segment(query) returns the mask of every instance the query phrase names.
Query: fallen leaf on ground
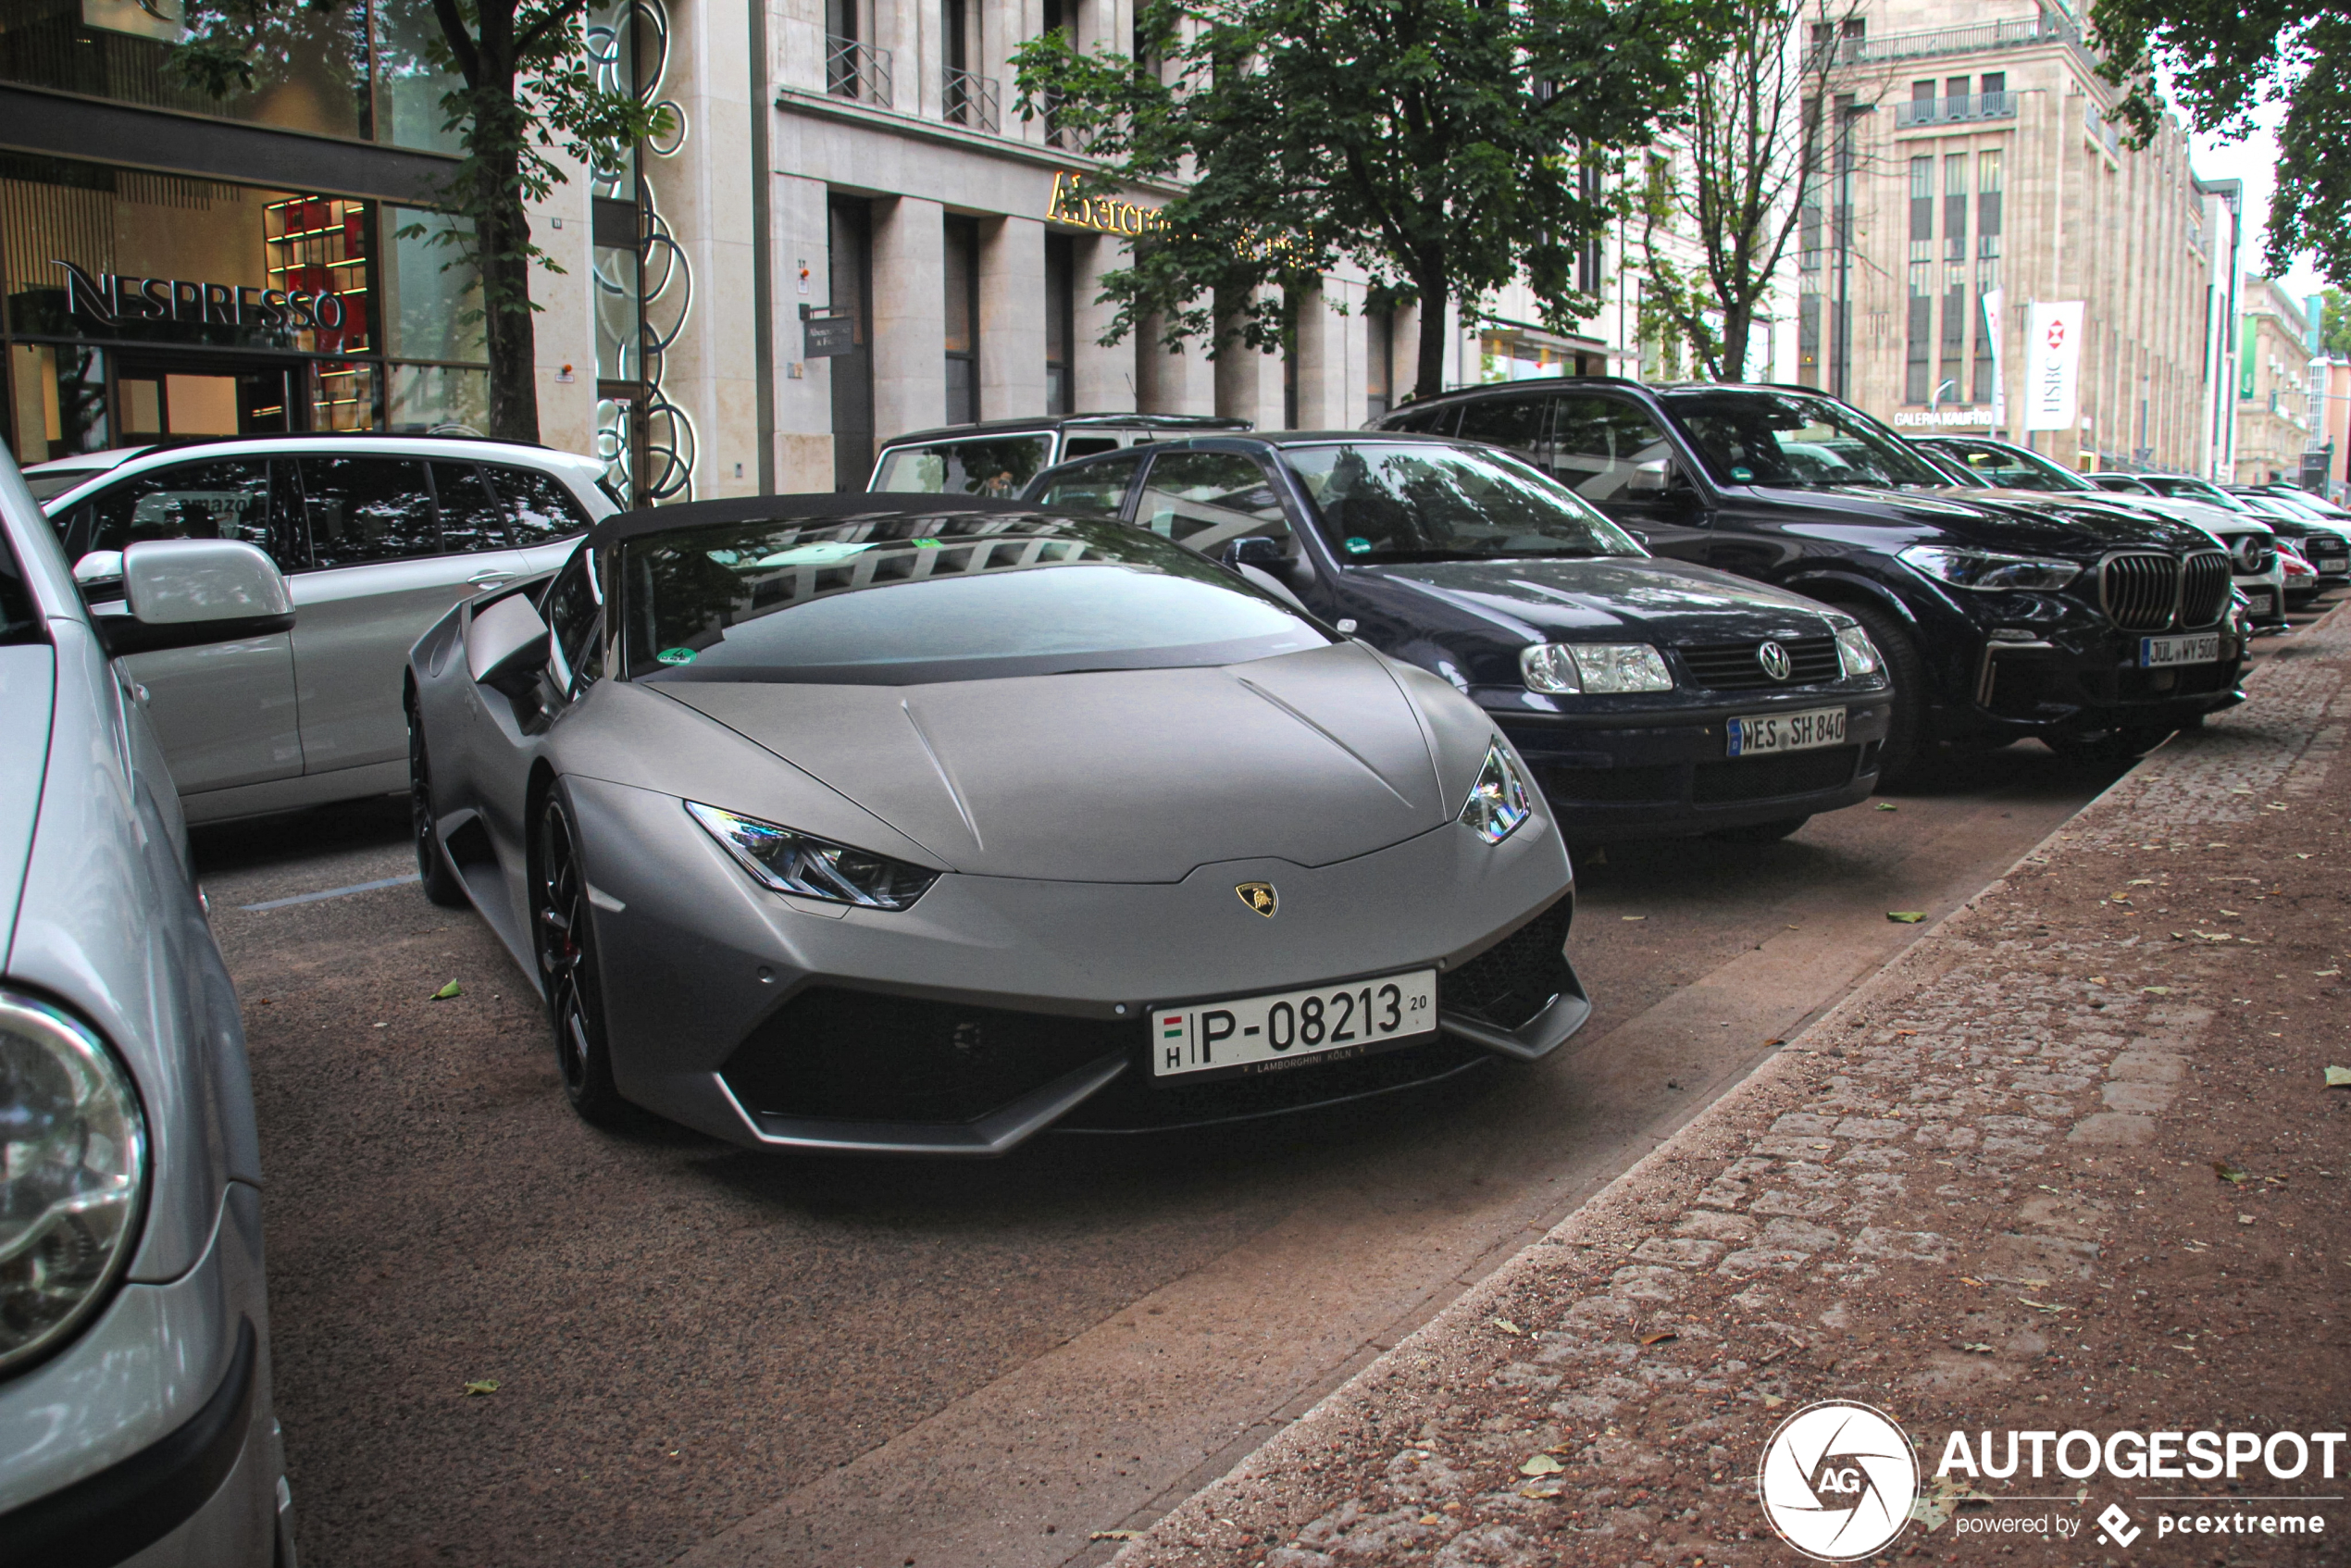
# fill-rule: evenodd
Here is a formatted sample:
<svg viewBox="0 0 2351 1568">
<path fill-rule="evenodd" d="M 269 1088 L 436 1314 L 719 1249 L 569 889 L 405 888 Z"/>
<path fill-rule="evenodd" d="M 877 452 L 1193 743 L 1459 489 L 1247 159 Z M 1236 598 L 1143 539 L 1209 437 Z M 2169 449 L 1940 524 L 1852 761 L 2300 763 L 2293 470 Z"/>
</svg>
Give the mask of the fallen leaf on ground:
<svg viewBox="0 0 2351 1568">
<path fill-rule="evenodd" d="M 2323 1070 L 2326 1087 L 2341 1087 L 2351 1086 L 2351 1067 L 2330 1064 Z"/>
<path fill-rule="evenodd" d="M 1092 1532 L 1088 1537 L 1089 1541 L 1123 1541 L 1135 1539 L 1140 1533 L 1133 1530 L 1117 1529 Z"/>
<path fill-rule="evenodd" d="M 1562 1483 L 1552 1481 L 1531 1484 L 1519 1489 L 1519 1496 L 1536 1500 L 1553 1500 L 1561 1496 L 1565 1489 Z"/>
<path fill-rule="evenodd" d="M 453 979 L 432 994 L 431 1000 L 439 1001 L 457 998 L 462 994 L 460 984 L 457 980 Z"/>
<path fill-rule="evenodd" d="M 1975 1342 L 1962 1342 L 1958 1345 L 1959 1350 L 1988 1354 L 1994 1352 L 1994 1347 L 1988 1343 Z"/>
<path fill-rule="evenodd" d="M 1508 1334 L 1515 1336 L 1522 1335 L 1524 1331 L 1509 1319 L 1498 1318 L 1491 1320 L 1492 1325 Z"/>
<path fill-rule="evenodd" d="M 2233 1183 L 2241 1184 L 2248 1179 L 2247 1172 L 2224 1160 L 2213 1162 L 2213 1169 L 2220 1179 Z"/>
<path fill-rule="evenodd" d="M 1893 812 L 1898 810 L 1898 806 L 1894 803 L 1881 802 L 1876 804 L 1876 810 L 1883 812 Z"/>
<path fill-rule="evenodd" d="M 1958 1276 L 1960 1283 L 1974 1287 L 1982 1288 L 1984 1281 L 1968 1276 Z"/>
<path fill-rule="evenodd" d="M 1547 1453 L 1537 1453 L 1525 1460 L 1518 1468 L 1521 1475 L 1532 1477 L 1563 1474 L 1566 1467 L 1557 1459 Z"/>
<path fill-rule="evenodd" d="M 499 1390 L 500 1385 L 495 1379 L 481 1379 L 467 1382 L 464 1386 L 462 1393 L 466 1396 L 477 1396 L 492 1394 Z"/>
<path fill-rule="evenodd" d="M 2156 986 L 2141 987 L 2142 993 L 2159 996 L 2171 994 L 2171 988 Z"/>
<path fill-rule="evenodd" d="M 1675 1340 L 1679 1338 L 1676 1333 L 1670 1331 L 1661 1331 L 1642 1337 L 1640 1344 L 1646 1347 Z"/>
<path fill-rule="evenodd" d="M 2059 1313 L 2069 1310 L 2068 1305 L 2046 1303 L 2027 1298 L 2019 1297 L 2015 1299 L 2021 1303 L 2046 1313 Z"/>
<path fill-rule="evenodd" d="M 2239 1214 L 2236 1222 L 2242 1226 L 2249 1226 L 2255 1224 L 2255 1216 L 2247 1214 Z"/>
<path fill-rule="evenodd" d="M 1419 1518 L 1418 1523 L 1423 1525 L 1431 1525 L 1442 1523 L 1442 1517 L 1439 1513 L 1424 1513 Z"/>
<path fill-rule="evenodd" d="M 1887 916 L 1888 920 L 1896 923 L 1913 924 L 1922 923 L 1925 916 L 1923 912 L 1888 912 Z"/>
<path fill-rule="evenodd" d="M 1775 1408 L 1785 1403 L 1785 1399 L 1780 1396 L 1767 1394 L 1761 1397 L 1761 1401 L 1766 1408 Z"/>
<path fill-rule="evenodd" d="M 1645 915 L 1624 915 L 1620 918 L 1626 922 L 1643 921 L 1648 918 Z"/>
</svg>

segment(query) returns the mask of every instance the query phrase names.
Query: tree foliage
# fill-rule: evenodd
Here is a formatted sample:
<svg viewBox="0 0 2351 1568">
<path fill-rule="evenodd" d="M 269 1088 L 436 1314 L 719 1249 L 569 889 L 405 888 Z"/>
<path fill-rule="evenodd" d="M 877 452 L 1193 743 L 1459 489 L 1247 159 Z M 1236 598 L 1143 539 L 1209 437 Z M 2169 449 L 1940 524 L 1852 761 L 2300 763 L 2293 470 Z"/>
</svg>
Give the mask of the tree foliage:
<svg viewBox="0 0 2351 1568">
<path fill-rule="evenodd" d="M 631 144 L 662 130 L 659 112 L 640 101 L 628 83 L 603 81 L 590 56 L 581 24 L 590 0 L 431 0 L 441 34 L 429 47 L 428 64 L 456 78 L 442 98 L 445 131 L 456 135 L 463 156 L 437 191 L 422 193 L 464 221 L 403 230 L 455 253 L 443 264 L 478 277 L 490 372 L 490 434 L 528 442 L 539 440 L 531 268 L 564 270 L 534 240 L 526 205 L 544 200 L 566 178 L 563 157 L 586 165 L 611 164 Z M 189 38 L 175 51 L 171 68 L 180 79 L 219 98 L 252 91 L 283 56 L 276 45 L 297 8 L 338 8 L 338 0 L 199 0 L 188 9 Z"/>
<path fill-rule="evenodd" d="M 1718 14 L 1725 33 L 1722 52 L 1692 79 L 1688 108 L 1680 135 L 1650 159 L 1639 190 L 1638 227 L 1645 274 L 1641 306 L 1643 338 L 1667 346 L 1676 363 L 1684 346 L 1707 380 L 1740 382 L 1748 375 L 1760 316 L 1799 221 L 1804 187 L 1819 176 L 1822 152 L 1818 106 L 1826 101 L 1833 52 L 1800 47 L 1799 30 L 1809 19 L 1818 31 L 1852 12 L 1817 1 L 1809 12 L 1803 0 L 1725 0 Z"/>
<path fill-rule="evenodd" d="M 2162 68 L 2196 131 L 2238 138 L 2252 130 L 2257 112 L 2275 105 L 2284 107 L 2277 131 L 2279 159 L 2267 229 L 2267 266 L 2282 275 L 2302 253 L 2315 253 L 2321 270 L 2336 283 L 2351 286 L 2351 10 L 2339 0 L 2096 0 L 2090 14 L 2107 80 L 2131 89 L 2121 108 L 2139 145 L 2152 139 L 2163 110 L 2153 74 Z"/>
<path fill-rule="evenodd" d="M 1135 16 L 1139 56 L 1076 51 L 1057 30 L 1026 44 L 1014 56 L 1021 112 L 1048 114 L 1058 133 L 1101 164 L 1080 182 L 1081 198 L 1137 185 L 1176 187 L 1125 268 L 1105 275 L 1105 295 L 1119 307 L 1106 342 L 1154 321 L 1167 344 L 1201 339 L 1214 355 L 1238 348 L 1270 351 L 1287 338 L 1306 287 L 1344 261 L 1366 273 L 1375 292 L 1419 305 L 1417 396 L 1440 391 L 1448 302 L 1466 307 L 1523 276 L 1561 330 L 1595 305 L 1575 290 L 1574 256 L 1614 211 L 1587 168 L 1609 170 L 1680 109 L 1688 79 L 1703 59 L 1711 0 L 1141 0 Z"/>
<path fill-rule="evenodd" d="M 2321 325 L 2321 349 L 2328 356 L 2351 359 L 2351 297 L 2339 288 L 2329 287 L 2322 291 Z"/>
</svg>

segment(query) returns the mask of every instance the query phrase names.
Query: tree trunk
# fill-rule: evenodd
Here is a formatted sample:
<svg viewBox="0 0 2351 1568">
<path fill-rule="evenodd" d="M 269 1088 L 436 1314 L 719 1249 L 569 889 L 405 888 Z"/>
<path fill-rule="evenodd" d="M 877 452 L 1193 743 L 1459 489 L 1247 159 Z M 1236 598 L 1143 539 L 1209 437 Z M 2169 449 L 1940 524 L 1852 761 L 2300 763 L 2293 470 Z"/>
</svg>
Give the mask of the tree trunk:
<svg viewBox="0 0 2351 1568">
<path fill-rule="evenodd" d="M 1752 311 L 1750 306 L 1737 306 L 1725 309 L 1721 334 L 1718 373 L 1720 380 L 1733 383 L 1745 381 L 1748 342 L 1752 323 Z"/>
<path fill-rule="evenodd" d="M 1443 390 L 1445 351 L 1447 344 L 1447 294 L 1441 274 L 1434 279 L 1415 279 L 1418 293 L 1418 346 L 1416 380 L 1412 396 L 1416 400 L 1437 396 Z"/>
<path fill-rule="evenodd" d="M 489 79 L 476 89 L 473 147 L 478 176 L 483 182 L 475 201 L 475 247 L 479 269 L 490 383 L 490 436 L 533 444 L 541 440 L 535 375 L 535 330 L 530 297 L 530 228 L 520 196 L 520 148 L 529 131 L 515 98 L 511 72 L 484 72 Z"/>
</svg>

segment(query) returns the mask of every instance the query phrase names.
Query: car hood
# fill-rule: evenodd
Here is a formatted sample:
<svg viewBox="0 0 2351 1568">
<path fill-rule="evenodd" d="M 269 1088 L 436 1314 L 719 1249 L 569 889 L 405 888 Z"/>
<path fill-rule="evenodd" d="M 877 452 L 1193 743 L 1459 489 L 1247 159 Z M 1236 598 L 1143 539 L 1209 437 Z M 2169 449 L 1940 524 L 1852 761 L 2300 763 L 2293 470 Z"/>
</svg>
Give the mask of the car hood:
<svg viewBox="0 0 2351 1568">
<path fill-rule="evenodd" d="M 1910 543 L 1956 544 L 2010 554 L 2039 554 L 2090 560 L 2110 550 L 2133 547 L 2186 551 L 2210 542 L 2196 529 L 2170 518 L 2110 504 L 2098 497 L 2035 492 L 1992 492 L 1975 489 L 1899 491 L 1842 485 L 1809 491 L 1757 487 L 1756 497 L 1775 510 L 1804 511 L 1812 516 L 1789 528 L 1795 534 L 1813 533 L 1891 550 Z M 1884 538 L 1889 524 L 1909 531 L 1898 542 Z M 1872 534 L 1857 539 L 1845 523 L 1870 529 Z"/>
<path fill-rule="evenodd" d="M 1829 628 L 1819 604 L 1705 566 L 1661 559 L 1615 557 L 1603 559 L 1458 561 L 1353 567 L 1349 580 L 1445 604 L 1486 621 L 1516 642 L 1622 638 L 1673 643 L 1825 633 Z"/>
<path fill-rule="evenodd" d="M 2186 524 L 2214 536 L 2257 533 L 2267 537 L 2272 530 L 2257 517 L 2205 503 L 2118 492 L 2054 492 L 1994 487 L 1976 493 L 1997 502 L 2024 504 L 2053 501 L 2121 510 Z"/>
<path fill-rule="evenodd" d="M 1208 862 L 1264 857 L 1319 866 L 1384 848 L 1447 822 L 1439 765 L 1449 779 L 1463 772 L 1459 760 L 1436 756 L 1432 740 L 1460 727 L 1428 723 L 1377 654 L 1359 645 L 1344 644 L 1234 666 L 1097 672 L 913 686 L 666 682 L 659 689 L 822 781 L 962 873 L 1051 880 L 1174 883 Z"/>
</svg>

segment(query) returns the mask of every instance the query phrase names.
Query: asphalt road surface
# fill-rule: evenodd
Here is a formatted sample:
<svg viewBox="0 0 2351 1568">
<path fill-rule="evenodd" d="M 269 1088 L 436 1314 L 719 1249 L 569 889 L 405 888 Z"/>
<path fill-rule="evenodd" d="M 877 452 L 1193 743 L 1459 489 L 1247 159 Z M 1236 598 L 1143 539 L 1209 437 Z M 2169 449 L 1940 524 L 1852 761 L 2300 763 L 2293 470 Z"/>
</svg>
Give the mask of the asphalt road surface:
<svg viewBox="0 0 2351 1568">
<path fill-rule="evenodd" d="M 1108 1556 L 1094 1533 L 1138 1525 L 1181 1499 L 1609 1180 L 1920 933 L 1886 912 L 1948 913 L 2112 779 L 2029 744 L 1950 765 L 1927 788 L 1817 819 L 1788 842 L 1760 848 L 1702 840 L 1614 849 L 1582 865 L 1572 955 L 1598 1006 L 1583 1034 L 1544 1064 L 1484 1070 L 1437 1092 L 1227 1133 L 1043 1139 L 1004 1161 L 978 1164 L 777 1159 L 661 1126 L 614 1136 L 578 1124 L 559 1094 L 545 1023 L 529 986 L 475 917 L 429 906 L 413 883 L 403 803 L 390 800 L 197 833 L 213 919 L 245 1006 L 264 1150 L 277 1392 L 306 1565 L 654 1563 L 1026 1568 Z"/>
</svg>

